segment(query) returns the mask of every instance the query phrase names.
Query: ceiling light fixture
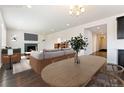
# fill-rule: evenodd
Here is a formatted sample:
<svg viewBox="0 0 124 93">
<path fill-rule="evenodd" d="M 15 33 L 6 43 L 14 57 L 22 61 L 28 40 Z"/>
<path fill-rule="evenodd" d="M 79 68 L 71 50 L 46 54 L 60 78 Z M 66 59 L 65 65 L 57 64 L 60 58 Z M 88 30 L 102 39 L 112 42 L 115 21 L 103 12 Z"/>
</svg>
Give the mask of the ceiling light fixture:
<svg viewBox="0 0 124 93">
<path fill-rule="evenodd" d="M 71 6 L 70 7 L 69 14 L 72 15 L 77 15 L 77 16 L 84 12 L 85 12 L 85 7 L 84 9 L 83 5 L 73 5 Z"/>
<path fill-rule="evenodd" d="M 66 24 L 66 26 L 70 26 L 70 24 Z"/>
<path fill-rule="evenodd" d="M 27 8 L 32 8 L 32 6 L 31 5 L 27 5 Z"/>
<path fill-rule="evenodd" d="M 97 27 L 97 29 L 100 29 L 100 27 Z"/>
</svg>

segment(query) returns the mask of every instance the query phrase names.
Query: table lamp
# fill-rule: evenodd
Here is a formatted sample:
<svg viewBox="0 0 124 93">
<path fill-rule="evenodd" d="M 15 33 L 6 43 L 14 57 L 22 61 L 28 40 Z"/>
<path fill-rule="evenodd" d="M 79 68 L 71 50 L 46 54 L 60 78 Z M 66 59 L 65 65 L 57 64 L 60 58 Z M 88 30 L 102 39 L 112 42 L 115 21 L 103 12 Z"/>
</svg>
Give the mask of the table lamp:
<svg viewBox="0 0 124 93">
<path fill-rule="evenodd" d="M 13 48 L 12 50 L 11 48 L 7 50 L 7 54 L 9 55 L 13 55 Z"/>
</svg>

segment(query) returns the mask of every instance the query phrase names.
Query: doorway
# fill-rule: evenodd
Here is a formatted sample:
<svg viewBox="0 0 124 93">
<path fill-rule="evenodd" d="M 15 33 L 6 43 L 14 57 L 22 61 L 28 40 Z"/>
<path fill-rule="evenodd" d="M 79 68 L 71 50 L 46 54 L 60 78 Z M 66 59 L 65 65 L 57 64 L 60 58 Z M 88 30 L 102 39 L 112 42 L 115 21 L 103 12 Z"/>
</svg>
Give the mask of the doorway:
<svg viewBox="0 0 124 93">
<path fill-rule="evenodd" d="M 88 44 L 89 44 L 85 52 L 86 55 L 91 55 L 89 54 L 100 56 L 107 57 L 107 24 L 101 24 L 103 25 L 99 25 L 91 27 L 85 29 L 85 34 L 87 38 L 88 36 Z"/>
</svg>

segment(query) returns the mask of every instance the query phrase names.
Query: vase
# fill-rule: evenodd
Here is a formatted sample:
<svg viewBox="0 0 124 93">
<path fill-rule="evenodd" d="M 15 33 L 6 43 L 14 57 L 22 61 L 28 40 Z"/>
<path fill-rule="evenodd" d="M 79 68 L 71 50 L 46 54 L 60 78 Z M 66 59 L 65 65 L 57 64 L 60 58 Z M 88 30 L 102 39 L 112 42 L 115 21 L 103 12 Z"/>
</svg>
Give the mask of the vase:
<svg viewBox="0 0 124 93">
<path fill-rule="evenodd" d="M 78 56 L 78 52 L 76 52 L 75 55 L 74 59 L 75 63 L 80 64 L 80 60 Z"/>
</svg>

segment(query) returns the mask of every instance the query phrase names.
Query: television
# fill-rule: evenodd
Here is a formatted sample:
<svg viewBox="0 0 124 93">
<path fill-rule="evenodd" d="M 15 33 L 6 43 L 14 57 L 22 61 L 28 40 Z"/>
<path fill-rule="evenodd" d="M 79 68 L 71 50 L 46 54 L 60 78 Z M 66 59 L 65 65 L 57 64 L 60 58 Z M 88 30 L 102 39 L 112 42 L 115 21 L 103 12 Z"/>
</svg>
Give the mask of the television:
<svg viewBox="0 0 124 93">
<path fill-rule="evenodd" d="M 124 16 L 120 16 L 122 17 L 117 17 L 117 39 L 124 39 Z"/>
<path fill-rule="evenodd" d="M 36 34 L 24 33 L 24 40 L 27 41 L 38 41 L 38 35 Z"/>
</svg>

